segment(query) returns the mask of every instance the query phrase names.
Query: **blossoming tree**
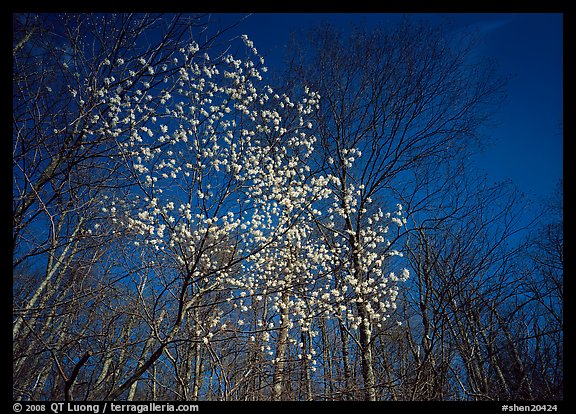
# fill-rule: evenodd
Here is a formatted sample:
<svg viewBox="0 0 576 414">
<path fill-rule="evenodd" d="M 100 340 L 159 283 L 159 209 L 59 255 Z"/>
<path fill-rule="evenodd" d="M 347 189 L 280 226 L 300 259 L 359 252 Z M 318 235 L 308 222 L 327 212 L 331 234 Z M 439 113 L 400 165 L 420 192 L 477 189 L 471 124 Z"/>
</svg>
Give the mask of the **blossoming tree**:
<svg viewBox="0 0 576 414">
<path fill-rule="evenodd" d="M 195 340 L 207 346 L 231 325 L 246 335 L 263 330 L 256 326 L 248 326 L 241 316 L 265 296 L 264 310 L 272 322 L 266 322 L 266 329 L 279 329 L 271 362 L 274 366 L 272 398 L 281 399 L 290 328 L 296 323 L 303 332 L 311 327 L 311 312 L 349 318 L 353 311 L 341 303 L 346 291 L 354 292 L 357 315 L 351 326 L 360 328 L 360 345 L 366 347 L 370 340 L 370 323 L 384 315 L 394 301 L 396 291 L 382 275 L 383 258 L 375 250 L 386 242 L 387 225 L 378 222 L 383 218 L 402 225 L 400 208 L 394 216 L 379 211 L 368 220 L 375 225 L 356 229 L 350 223 L 350 214 L 356 211 L 355 188 L 336 177 L 311 171 L 309 159 L 313 155 L 315 139 L 309 132 L 313 124 L 307 119 L 318 104 L 318 96 L 307 88 L 302 102 L 292 102 L 288 96 L 277 94 L 262 81 L 263 62 L 249 38 L 241 37 L 248 54 L 243 60 L 225 54 L 213 60 L 193 43 L 160 68 L 149 65 L 144 58 L 132 63 L 150 75 L 160 70 L 166 73 L 161 84 L 152 87 L 143 76 L 135 93 L 122 95 L 122 86 L 102 89 L 102 102 L 112 107 L 113 122 L 130 125 L 130 137 L 121 144 L 122 155 L 127 161 L 124 179 L 130 189 L 129 198 L 114 198 L 102 210 L 133 235 L 133 245 L 139 256 L 153 262 L 151 274 L 162 281 L 150 279 L 142 296 L 154 297 L 149 314 L 157 313 L 159 303 L 168 311 L 164 331 L 157 334 L 158 346 L 145 363 L 109 396 L 115 399 L 137 380 L 145 368 L 159 358 L 164 350 L 183 340 L 180 332 L 183 325 L 194 327 Z M 214 292 L 229 291 L 227 301 L 241 312 L 229 321 L 220 308 L 206 320 L 195 319 L 193 309 L 209 306 L 220 298 Z M 329 202 L 334 186 L 347 195 Z M 331 222 L 337 217 L 347 222 L 344 230 L 339 229 Z M 330 215 L 328 222 L 317 225 L 325 207 Z M 181 59 L 186 62 L 178 71 L 170 69 Z M 332 243 L 343 236 L 346 244 Z M 150 106 L 148 102 L 159 102 L 159 107 Z M 344 277 L 334 275 L 338 268 Z"/>
<path fill-rule="evenodd" d="M 248 377 L 249 370 L 238 380 L 225 364 L 221 343 L 252 344 L 255 357 L 270 369 L 271 384 L 267 398 L 285 399 L 293 353 L 307 378 L 307 399 L 312 399 L 311 378 L 317 370 L 318 345 L 313 341 L 322 320 L 333 317 L 369 358 L 371 327 L 387 317 L 397 295 L 396 282 L 408 274 L 400 268 L 401 278 L 387 271 L 389 255 L 397 255 L 388 229 L 404 225 L 401 206 L 389 214 L 370 206 L 343 170 L 324 171 L 314 167 L 320 157 L 312 121 L 321 96 L 304 86 L 299 99 L 277 92 L 264 81 L 264 61 L 246 35 L 232 41 L 237 53 L 192 39 L 175 42 L 183 22 L 176 19 L 166 26 L 154 48 L 142 43 L 153 18 L 91 17 L 92 29 L 110 23 L 117 38 L 99 38 L 97 32 L 70 38 L 57 62 L 70 77 L 68 85 L 59 84 L 59 96 L 79 115 L 54 122 L 51 134 L 64 139 L 61 155 L 50 158 L 35 183 L 29 175 L 26 191 L 16 199 L 16 225 L 35 202 L 49 213 L 38 194 L 47 183 L 55 184 L 64 165 L 97 165 L 106 177 L 91 189 L 89 180 L 80 186 L 94 196 L 83 206 L 91 212 L 69 225 L 64 247 L 55 242 L 51 253 L 60 252 L 54 274 L 69 253 L 68 242 L 76 255 L 78 242 L 86 242 L 85 251 L 96 251 L 100 266 L 109 266 L 90 292 L 116 292 L 101 302 L 109 329 L 96 324 L 97 307 L 84 319 L 80 331 L 94 331 L 94 338 L 114 336 L 115 347 L 89 336 L 67 352 L 78 352 L 77 359 L 51 353 L 62 380 L 65 398 L 72 399 L 78 378 L 88 375 L 95 384 L 84 391 L 89 397 L 137 399 L 142 387 L 150 387 L 155 398 L 162 382 L 176 383 L 171 392 L 180 398 L 199 398 L 204 366 L 218 377 L 214 382 L 225 399 Z M 22 328 L 35 332 L 25 316 L 46 292 L 53 276 L 49 273 L 15 323 L 14 336 L 19 338 Z M 342 148 L 337 163 L 347 169 L 363 156 L 355 147 Z M 134 49 L 121 42 L 123 31 L 131 33 Z M 66 29 L 83 28 L 81 20 L 68 19 Z M 23 38 L 14 51 L 33 53 Z M 79 153 L 65 162 L 63 156 L 73 150 Z M 92 55 L 84 51 L 88 42 L 94 44 Z M 45 319 L 42 336 L 53 319 Z M 362 214 L 361 225 L 353 223 Z M 66 204 L 58 205 L 66 215 Z"/>
</svg>

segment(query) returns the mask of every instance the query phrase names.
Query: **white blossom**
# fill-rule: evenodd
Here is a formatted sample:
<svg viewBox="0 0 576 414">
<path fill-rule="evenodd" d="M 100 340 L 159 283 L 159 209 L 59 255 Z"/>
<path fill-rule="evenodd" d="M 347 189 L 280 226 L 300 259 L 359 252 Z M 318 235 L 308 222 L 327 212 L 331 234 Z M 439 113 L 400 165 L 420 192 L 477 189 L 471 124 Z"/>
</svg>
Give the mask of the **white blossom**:
<svg viewBox="0 0 576 414">
<path fill-rule="evenodd" d="M 285 321 L 291 335 L 307 332 L 312 338 L 317 334 L 311 321 L 318 315 L 341 318 L 354 330 L 364 325 L 356 319 L 356 303 L 364 303 L 369 313 L 368 324 L 385 317 L 393 308 L 397 293 L 395 285 L 408 278 L 409 270 L 389 269 L 390 257 L 401 258 L 401 252 L 389 246 L 388 225 L 406 225 L 401 205 L 392 215 L 375 210 L 370 199 L 363 200 L 364 185 L 338 175 L 337 169 L 344 166 L 349 169 L 361 162 L 361 152 L 354 148 L 344 148 L 337 155 L 338 163 L 331 156 L 327 161 L 333 174 L 316 172 L 313 164 L 317 158 L 316 138 L 311 135 L 313 113 L 319 105 L 319 96 L 306 86 L 304 98 L 297 100 L 263 85 L 258 67 L 250 57 L 237 58 L 231 55 L 214 58 L 198 55 L 199 46 L 193 43 L 180 51 L 185 64 L 173 71 L 168 70 L 179 61 L 166 62 L 165 84 L 152 88 L 146 80 L 139 81 L 141 90 L 118 93 L 102 90 L 102 100 L 116 111 L 124 127 L 130 129 L 122 150 L 131 174 L 138 181 L 129 189 L 141 197 L 127 196 L 124 207 L 104 206 L 118 218 L 118 226 L 126 226 L 140 255 L 164 259 L 177 274 L 185 275 L 194 267 L 193 280 L 202 280 L 194 289 L 194 300 L 204 300 L 204 288 L 227 293 L 224 305 L 230 312 L 217 318 L 196 321 L 204 345 L 228 326 L 243 332 L 254 342 L 257 335 L 274 347 L 277 329 L 283 329 L 278 317 L 283 309 L 289 309 L 289 319 Z M 263 64 L 252 41 L 242 35 L 241 40 L 258 63 Z M 264 306 L 271 319 L 255 320 L 249 312 Z M 310 361 L 316 352 L 311 342 L 305 351 L 298 337 L 292 338 Z M 142 56 L 139 60 L 145 79 L 156 72 Z M 359 218 L 361 228 L 346 225 Z M 249 337 L 252 325 L 259 328 Z M 176 291 L 183 286 L 169 286 Z M 399 279 L 391 270 L 401 273 Z"/>
</svg>

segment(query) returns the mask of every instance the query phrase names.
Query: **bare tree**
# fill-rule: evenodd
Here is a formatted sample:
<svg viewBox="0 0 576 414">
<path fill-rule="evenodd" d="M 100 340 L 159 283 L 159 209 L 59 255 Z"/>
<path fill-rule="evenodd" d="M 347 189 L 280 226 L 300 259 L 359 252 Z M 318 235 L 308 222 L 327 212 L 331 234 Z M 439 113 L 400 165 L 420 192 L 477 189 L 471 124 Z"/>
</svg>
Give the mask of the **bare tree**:
<svg viewBox="0 0 576 414">
<path fill-rule="evenodd" d="M 469 70 L 469 49 L 451 47 L 441 30 L 405 21 L 390 30 L 378 29 L 370 32 L 356 28 L 348 38 L 328 25 L 313 29 L 308 39 L 298 41 L 306 47 L 291 50 L 303 50 L 302 55 L 292 56 L 288 85 L 297 89 L 303 84 L 319 92 L 322 106 L 316 113 L 316 131 L 324 150 L 318 166 L 339 178 L 339 185 L 335 190 L 339 195 L 344 212 L 341 224 L 343 233 L 349 234 L 346 243 L 350 253 L 349 266 L 362 285 L 372 278 L 371 272 L 360 268 L 364 254 L 359 244 L 361 232 L 369 225 L 372 200 L 381 206 L 394 205 L 400 194 L 418 194 L 418 181 L 410 177 L 427 165 L 443 163 L 468 146 L 476 135 L 477 126 L 486 119 L 488 106 L 498 100 L 503 82 L 493 76 L 492 67 L 479 63 L 473 71 Z M 355 313 L 361 321 L 357 343 L 360 350 L 365 400 L 376 400 L 373 347 L 374 318 L 370 314 L 361 295 L 357 295 Z M 357 199 L 354 206 L 348 206 L 349 188 L 353 188 Z M 398 250 L 388 247 L 389 253 Z"/>
</svg>

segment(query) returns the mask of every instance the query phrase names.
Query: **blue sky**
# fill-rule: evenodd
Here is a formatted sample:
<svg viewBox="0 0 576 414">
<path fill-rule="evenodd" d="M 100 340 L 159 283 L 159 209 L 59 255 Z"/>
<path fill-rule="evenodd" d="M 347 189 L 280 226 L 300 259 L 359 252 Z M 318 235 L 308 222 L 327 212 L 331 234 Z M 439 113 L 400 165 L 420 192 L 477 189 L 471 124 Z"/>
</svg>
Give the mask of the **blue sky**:
<svg viewBox="0 0 576 414">
<path fill-rule="evenodd" d="M 481 38 L 477 53 L 497 60 L 502 74 L 512 75 L 508 87 L 508 100 L 495 117 L 494 124 L 485 131 L 494 143 L 475 159 L 476 164 L 486 171 L 490 180 L 495 181 L 510 179 L 525 193 L 538 199 L 547 198 L 553 191 L 562 174 L 563 147 L 562 130 L 562 48 L 563 18 L 561 14 L 545 13 L 491 14 L 481 13 L 453 14 L 412 14 L 414 18 L 429 20 L 433 23 L 450 22 L 455 30 L 472 28 L 479 31 Z M 345 28 L 355 24 L 374 26 L 381 23 L 394 22 L 401 18 L 401 14 L 355 13 L 256 13 L 246 19 L 234 32 L 247 34 L 261 53 L 266 57 L 266 63 L 272 72 L 279 68 L 291 31 L 308 28 L 315 23 L 324 21 Z M 213 15 L 216 22 L 220 21 L 224 24 L 240 18 L 243 14 Z"/>
</svg>

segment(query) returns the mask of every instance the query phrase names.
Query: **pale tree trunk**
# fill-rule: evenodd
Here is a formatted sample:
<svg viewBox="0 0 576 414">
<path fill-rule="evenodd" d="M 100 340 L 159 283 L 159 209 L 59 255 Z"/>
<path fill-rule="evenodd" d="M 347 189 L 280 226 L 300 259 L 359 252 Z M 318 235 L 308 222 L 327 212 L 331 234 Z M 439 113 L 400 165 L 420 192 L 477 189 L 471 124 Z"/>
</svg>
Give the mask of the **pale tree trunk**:
<svg viewBox="0 0 576 414">
<path fill-rule="evenodd" d="M 202 349 L 201 345 L 198 340 L 194 345 L 193 349 L 194 351 L 193 377 L 191 395 L 192 400 L 199 400 L 199 393 L 201 385 L 201 371 L 203 359 L 201 353 Z"/>
<path fill-rule="evenodd" d="M 142 367 L 145 363 L 145 357 L 152 346 L 155 339 L 151 331 L 150 335 L 145 344 L 140 357 L 138 365 L 138 368 Z M 130 387 L 129 393 L 127 399 L 129 401 L 133 401 L 137 388 L 138 384 L 138 380 L 135 380 L 133 384 Z M 162 322 L 166 315 L 166 311 L 164 309 L 160 315 L 157 323 L 158 327 Z"/>
<path fill-rule="evenodd" d="M 343 394 L 345 400 L 351 397 L 351 387 L 352 383 L 351 378 L 351 369 L 349 359 L 349 339 L 343 323 L 340 319 L 339 326 L 341 342 L 341 350 L 343 365 L 344 377 L 345 391 Z"/>
<path fill-rule="evenodd" d="M 501 329 L 504 333 L 511 350 L 513 358 L 517 368 L 522 376 L 521 383 L 521 387 L 525 387 L 531 397 L 534 395 L 531 385 L 528 379 L 526 368 L 518 351 L 517 345 L 508 327 L 509 322 L 505 321 L 495 309 L 492 309 L 501 327 Z"/>
<path fill-rule="evenodd" d="M 36 385 L 34 388 L 33 400 L 43 399 L 41 397 L 44 391 L 44 387 L 50 375 L 53 374 L 53 363 L 42 363 L 40 354 L 39 356 L 28 363 L 35 367 L 39 366 L 41 364 L 43 370 L 39 377 Z M 49 340 L 53 349 L 56 349 L 62 346 L 65 341 L 64 335 L 51 335 Z M 62 332 L 66 326 L 65 322 L 62 318 L 53 325 L 53 332 Z M 27 325 L 26 321 L 23 322 Z"/>
<path fill-rule="evenodd" d="M 40 298 L 37 303 L 37 309 L 47 309 L 51 306 L 52 310 L 39 328 L 40 332 L 36 334 L 39 338 L 53 337 L 55 336 L 59 342 L 62 335 L 54 335 L 67 330 L 67 324 L 71 322 L 56 313 L 58 307 L 53 304 L 51 305 L 48 302 L 54 297 L 66 297 L 74 286 L 70 284 L 62 287 L 62 281 L 64 278 L 66 270 L 74 258 L 78 246 L 74 246 L 71 253 L 66 259 L 67 263 L 65 263 L 61 271 L 57 272 L 57 276 L 49 286 L 45 288 L 45 292 Z M 32 362 L 28 360 L 28 356 L 24 355 L 15 366 L 14 372 L 17 372 L 28 364 L 37 364 L 37 358 Z M 29 320 L 21 319 L 25 324 L 28 331 L 36 331 L 37 324 L 34 319 Z M 89 273 L 89 270 L 83 270 L 84 273 Z M 90 269 L 95 259 L 90 263 Z M 71 297 L 76 298 L 75 293 Z"/>
<path fill-rule="evenodd" d="M 153 364 L 151 369 L 152 373 L 152 400 L 158 400 L 157 391 L 156 371 L 156 366 L 157 365 Z"/>
<path fill-rule="evenodd" d="M 326 330 L 326 320 L 322 318 L 321 329 L 322 341 L 323 345 L 322 349 L 324 365 L 324 395 L 330 397 L 325 397 L 325 399 L 333 400 L 333 388 L 332 365 L 332 357 L 330 353 L 331 351 L 328 344 L 328 336 Z"/>
<path fill-rule="evenodd" d="M 112 362 L 112 356 L 110 355 L 106 357 L 102 370 L 96 382 L 94 390 L 95 391 L 104 386 L 106 386 L 106 383 L 104 382 L 108 375 L 108 371 Z"/>
<path fill-rule="evenodd" d="M 482 329 L 480 332 L 485 343 L 487 348 L 487 352 L 490 358 L 490 362 L 496 373 L 496 377 L 498 378 L 500 384 L 504 390 L 506 395 L 510 396 L 510 390 L 501 368 L 500 363 L 496 357 L 496 353 L 493 346 L 492 342 L 488 336 L 485 329 Z"/>
<path fill-rule="evenodd" d="M 256 399 L 259 400 L 264 400 L 263 387 L 264 379 L 263 370 L 259 368 L 258 374 L 255 378 Z M 258 335 L 259 339 L 259 345 L 256 351 L 257 353 L 257 366 L 262 367 L 265 359 L 264 348 L 263 333 Z M 262 327 L 266 326 L 268 315 L 268 308 L 266 305 L 268 302 L 268 294 L 264 294 L 263 303 L 263 307 L 261 321 Z"/>
<path fill-rule="evenodd" d="M 170 343 L 178 334 L 181 328 L 182 317 L 177 317 L 177 321 L 172 327 L 164 340 L 148 358 L 142 360 L 135 372 L 122 384 L 111 392 L 106 399 L 113 400 L 117 398 L 127 390 L 132 387 L 134 383 L 138 381 L 141 376 L 150 368 L 152 368 L 153 376 L 152 382 L 153 386 L 153 393 L 156 394 L 156 373 L 154 365 L 156 362 L 165 351 L 166 344 Z M 193 301 L 188 301 L 186 305 L 181 307 L 182 311 L 184 315 L 194 303 Z M 159 319 L 163 319 L 168 314 L 164 309 Z"/>
<path fill-rule="evenodd" d="M 372 345 L 372 339 L 371 324 L 365 308 L 364 302 L 357 302 L 357 306 L 358 314 L 362 321 L 359 327 L 361 351 L 361 362 L 364 385 L 364 399 L 368 401 L 376 401 L 375 390 L 375 380 L 373 368 Z"/>
<path fill-rule="evenodd" d="M 97 393 L 101 389 L 114 384 L 110 384 L 106 381 L 109 376 L 115 377 L 109 374 L 110 367 L 114 359 L 114 352 L 109 352 L 104 361 L 102 369 L 98 378 L 94 386 L 93 393 Z M 120 336 L 120 340 L 124 341 L 128 340 L 130 332 L 133 326 L 133 319 L 135 318 L 130 318 L 125 324 L 123 328 Z M 96 394 L 97 398 L 101 397 L 97 394 Z"/>
<path fill-rule="evenodd" d="M 312 391 L 310 371 L 309 361 L 307 357 L 303 357 L 302 360 L 303 362 L 302 367 L 303 371 L 303 375 L 304 399 L 307 401 L 313 401 Z M 309 342 L 308 338 L 309 336 L 307 332 L 301 332 L 301 341 L 303 344 L 303 352 L 307 353 L 309 348 L 308 344 Z"/>
<path fill-rule="evenodd" d="M 181 364 L 180 370 L 183 374 L 181 389 L 181 393 L 185 400 L 187 401 L 191 399 L 190 394 L 192 387 L 191 388 L 193 369 L 193 350 L 192 345 L 188 350 L 184 352 L 184 355 L 181 359 Z"/>
<path fill-rule="evenodd" d="M 21 315 L 17 318 L 13 327 L 13 340 L 16 339 L 23 323 L 24 316 L 33 309 L 37 302 L 41 297 L 51 280 L 57 273 L 63 263 L 64 265 L 61 274 L 65 271 L 76 253 L 77 243 L 76 235 L 83 225 L 83 219 L 81 216 L 75 228 L 69 239 L 70 243 L 64 248 L 59 257 L 55 258 L 53 252 L 50 253 L 46 276 L 34 294 L 21 311 Z M 64 224 L 64 219 L 61 219 L 60 224 Z M 55 248 L 56 241 L 53 244 Z"/>
<path fill-rule="evenodd" d="M 289 297 L 287 292 L 283 292 L 282 295 L 281 322 L 279 336 L 277 346 L 275 370 L 273 375 L 272 398 L 274 401 L 278 401 L 282 400 L 284 389 L 286 359 L 288 348 L 288 335 L 289 331 L 288 320 L 289 316 L 288 301 Z"/>
</svg>

